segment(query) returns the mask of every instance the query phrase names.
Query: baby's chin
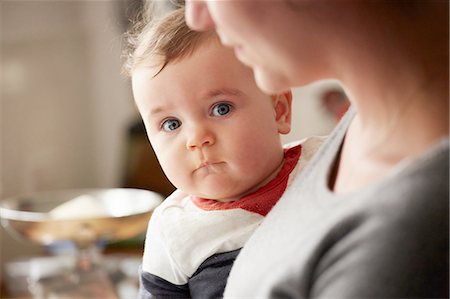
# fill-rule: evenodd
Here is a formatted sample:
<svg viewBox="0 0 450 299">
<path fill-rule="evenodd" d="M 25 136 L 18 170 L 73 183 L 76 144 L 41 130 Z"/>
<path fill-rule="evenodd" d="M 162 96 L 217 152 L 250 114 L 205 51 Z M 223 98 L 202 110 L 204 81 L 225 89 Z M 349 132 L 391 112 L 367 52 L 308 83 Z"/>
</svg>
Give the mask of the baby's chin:
<svg viewBox="0 0 450 299">
<path fill-rule="evenodd" d="M 217 201 L 224 202 L 234 201 L 239 196 L 239 192 L 236 192 L 235 187 L 231 186 L 227 183 L 227 178 L 223 176 L 209 175 L 200 178 L 202 179 L 197 179 L 189 185 L 180 186 L 176 188 L 181 189 L 184 193 L 192 195 L 199 198 L 213 200 Z"/>
<path fill-rule="evenodd" d="M 200 179 L 202 180 L 197 180 L 189 185 L 177 187 L 185 192 L 184 193 L 192 195 L 199 198 L 208 199 L 223 202 L 229 202 L 237 200 L 254 190 L 254 188 L 247 188 L 248 182 L 244 182 L 245 178 L 241 178 L 241 180 L 237 180 L 227 175 L 208 175 Z"/>
</svg>

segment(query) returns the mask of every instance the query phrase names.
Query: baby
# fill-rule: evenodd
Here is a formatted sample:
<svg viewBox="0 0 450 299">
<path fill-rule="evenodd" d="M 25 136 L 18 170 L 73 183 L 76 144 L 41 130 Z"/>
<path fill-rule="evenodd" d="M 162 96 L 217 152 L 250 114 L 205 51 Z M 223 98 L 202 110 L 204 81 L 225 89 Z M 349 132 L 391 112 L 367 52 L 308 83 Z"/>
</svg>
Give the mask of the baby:
<svg viewBox="0 0 450 299">
<path fill-rule="evenodd" d="M 146 127 L 148 137 L 165 174 L 177 189 L 155 210 L 148 227 L 141 273 L 140 298 L 156 297 L 179 298 L 195 297 L 210 298 L 221 297 L 232 265 L 242 247 L 289 186 L 291 181 L 305 165 L 321 142 L 322 138 L 313 138 L 283 147 L 279 135 L 289 133 L 291 126 L 291 92 L 268 96 L 258 89 L 251 70 L 237 60 L 232 50 L 223 46 L 214 32 L 193 32 L 185 25 L 184 9 L 179 8 L 154 24 L 147 24 L 134 41 L 125 67 L 132 79 L 132 89 L 137 106 Z"/>
</svg>

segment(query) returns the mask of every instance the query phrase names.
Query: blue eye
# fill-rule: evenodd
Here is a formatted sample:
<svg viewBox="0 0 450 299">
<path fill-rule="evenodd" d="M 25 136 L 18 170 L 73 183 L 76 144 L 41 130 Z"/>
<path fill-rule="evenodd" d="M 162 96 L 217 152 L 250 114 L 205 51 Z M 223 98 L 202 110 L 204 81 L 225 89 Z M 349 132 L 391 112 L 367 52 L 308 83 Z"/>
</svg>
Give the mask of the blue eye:
<svg viewBox="0 0 450 299">
<path fill-rule="evenodd" d="M 181 122 L 179 120 L 175 119 L 169 119 L 165 121 L 164 121 L 161 126 L 162 129 L 167 132 L 170 132 L 175 130 L 181 126 Z"/>
<path fill-rule="evenodd" d="M 212 110 L 212 115 L 215 116 L 223 116 L 229 113 L 230 113 L 232 107 L 230 104 L 224 103 L 220 103 L 216 105 L 215 105 Z"/>
</svg>

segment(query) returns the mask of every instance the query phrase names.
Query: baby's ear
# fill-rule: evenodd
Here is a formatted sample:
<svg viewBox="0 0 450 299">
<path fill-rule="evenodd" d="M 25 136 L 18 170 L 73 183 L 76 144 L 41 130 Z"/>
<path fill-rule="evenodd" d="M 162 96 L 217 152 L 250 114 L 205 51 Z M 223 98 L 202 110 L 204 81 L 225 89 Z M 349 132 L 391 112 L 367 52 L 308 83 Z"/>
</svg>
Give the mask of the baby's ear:
<svg viewBox="0 0 450 299">
<path fill-rule="evenodd" d="M 272 95 L 273 105 L 274 105 L 275 115 L 276 121 L 278 125 L 278 132 L 281 134 L 288 134 L 291 129 L 291 120 L 292 98 L 292 94 L 290 90 L 283 93 L 275 95 Z"/>
</svg>

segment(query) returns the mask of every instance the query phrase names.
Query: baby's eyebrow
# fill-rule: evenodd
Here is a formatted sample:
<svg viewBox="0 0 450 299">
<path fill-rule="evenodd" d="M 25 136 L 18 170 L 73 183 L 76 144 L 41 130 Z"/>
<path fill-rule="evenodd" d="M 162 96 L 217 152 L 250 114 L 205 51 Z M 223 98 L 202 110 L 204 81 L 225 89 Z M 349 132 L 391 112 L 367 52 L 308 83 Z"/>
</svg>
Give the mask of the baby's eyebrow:
<svg viewBox="0 0 450 299">
<path fill-rule="evenodd" d="M 151 109 L 150 110 L 148 114 L 150 116 L 152 116 L 163 112 L 169 109 L 169 107 L 163 106 L 158 106 L 156 107 L 155 107 Z"/>
<path fill-rule="evenodd" d="M 233 88 L 218 88 L 220 89 L 215 89 L 208 92 L 204 98 L 209 99 L 207 98 L 212 98 L 220 96 L 228 95 L 235 96 L 242 96 L 244 93 L 241 91 L 237 89 Z"/>
</svg>

